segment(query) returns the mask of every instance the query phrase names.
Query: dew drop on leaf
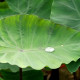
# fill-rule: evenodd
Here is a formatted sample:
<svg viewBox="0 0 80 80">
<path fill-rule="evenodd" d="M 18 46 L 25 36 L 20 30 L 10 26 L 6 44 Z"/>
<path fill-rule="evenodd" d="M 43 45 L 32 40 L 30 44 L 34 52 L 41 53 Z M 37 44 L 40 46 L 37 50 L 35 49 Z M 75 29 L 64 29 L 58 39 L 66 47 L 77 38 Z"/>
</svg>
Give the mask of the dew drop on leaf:
<svg viewBox="0 0 80 80">
<path fill-rule="evenodd" d="M 47 52 L 53 52 L 55 49 L 51 47 L 48 47 L 44 50 Z"/>
</svg>

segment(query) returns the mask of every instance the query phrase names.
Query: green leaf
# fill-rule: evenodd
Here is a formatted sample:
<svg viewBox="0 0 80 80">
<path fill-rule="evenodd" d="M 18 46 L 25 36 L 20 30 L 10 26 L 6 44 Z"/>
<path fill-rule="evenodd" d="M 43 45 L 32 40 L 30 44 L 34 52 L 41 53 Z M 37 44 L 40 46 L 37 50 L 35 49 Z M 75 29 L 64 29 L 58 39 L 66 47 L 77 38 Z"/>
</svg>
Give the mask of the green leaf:
<svg viewBox="0 0 80 80">
<path fill-rule="evenodd" d="M 7 63 L 7 62 L 13 65 L 16 65 L 22 68 L 25 68 L 29 66 L 33 68 L 34 69 L 39 69 L 37 70 L 44 68 L 42 67 L 48 66 L 50 68 L 54 68 L 54 69 L 59 67 L 62 63 L 66 63 L 67 64 L 73 60 L 76 61 L 79 57 L 80 59 L 80 32 L 77 31 L 73 29 L 67 27 L 61 26 L 63 25 L 58 25 L 47 20 L 38 18 L 37 16 L 31 15 L 15 15 L 17 16 L 8 17 L 4 19 L 0 20 L 0 62 L 3 63 Z M 55 51 L 51 52 L 47 52 L 44 50 L 48 47 L 51 47 L 55 49 Z"/>
<path fill-rule="evenodd" d="M 42 18 L 49 19 L 50 19 L 51 11 L 52 4 L 53 0 L 46 0 L 46 1 L 39 10 L 35 13 L 34 14 Z"/>
<path fill-rule="evenodd" d="M 73 61 L 68 64 L 66 64 L 66 65 L 68 69 L 71 73 L 74 72 L 76 72 L 79 67 L 80 67 L 80 59 L 75 62 Z"/>
<path fill-rule="evenodd" d="M 80 0 L 54 0 L 52 8 L 51 16 L 51 20 L 55 21 L 57 23 L 69 26 L 77 30 L 80 30 Z"/>
<path fill-rule="evenodd" d="M 41 71 L 38 71 L 33 70 L 29 71 L 23 72 L 23 80 L 43 80 L 43 75 Z M 20 80 L 19 72 L 15 73 L 10 72 L 6 71 L 0 71 L 1 74 L 4 80 Z"/>
<path fill-rule="evenodd" d="M 10 16 L 15 15 L 19 14 L 15 12 L 10 9 L 9 8 L 7 3 L 5 2 L 0 2 L 0 19 Z"/>
<path fill-rule="evenodd" d="M 14 72 L 18 72 L 19 71 L 19 67 L 15 65 L 11 65 L 7 63 L 0 63 L 0 70 L 8 70 Z M 26 68 L 21 69 L 24 71 L 34 70 L 30 67 L 28 67 Z"/>
<path fill-rule="evenodd" d="M 48 18 L 46 19 L 50 18 L 51 10 L 51 8 L 53 0 L 6 0 L 10 8 L 11 9 L 15 12 L 16 12 L 20 14 L 33 14 L 37 15 L 42 18 Z"/>
<path fill-rule="evenodd" d="M 0 70 L 3 70 L 1 69 L 5 70 L 9 69 L 13 72 L 15 72 L 19 71 L 19 67 L 14 65 L 11 65 L 7 63 L 0 63 Z"/>
<path fill-rule="evenodd" d="M 8 8 L 8 4 L 5 2 L 0 2 L 0 10 L 1 8 L 4 9 Z"/>
<path fill-rule="evenodd" d="M 1 78 L 0 76 L 0 80 L 4 80 Z"/>
<path fill-rule="evenodd" d="M 0 8 L 0 19 L 10 16 L 12 16 L 17 14 L 19 14 L 13 11 L 8 8 L 6 9 Z"/>
</svg>

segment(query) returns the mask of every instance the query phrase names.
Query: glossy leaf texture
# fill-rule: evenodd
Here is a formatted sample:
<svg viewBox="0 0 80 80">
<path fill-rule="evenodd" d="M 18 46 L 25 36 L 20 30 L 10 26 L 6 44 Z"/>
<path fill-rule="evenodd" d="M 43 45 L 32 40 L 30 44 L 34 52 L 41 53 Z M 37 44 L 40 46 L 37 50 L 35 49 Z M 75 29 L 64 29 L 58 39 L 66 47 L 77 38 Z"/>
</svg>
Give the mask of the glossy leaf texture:
<svg viewBox="0 0 80 80">
<path fill-rule="evenodd" d="M 74 61 L 73 61 L 66 65 L 68 69 L 71 73 L 78 71 L 77 70 L 80 66 L 80 60 L 79 58 L 76 62 Z"/>
<path fill-rule="evenodd" d="M 36 80 L 43 80 L 43 75 L 41 71 L 31 70 L 32 71 L 27 71 L 23 72 L 23 80 L 33 80 L 31 79 Z M 1 70 L 3 71 L 0 71 L 0 75 L 1 74 L 3 79 L 6 80 L 20 80 L 20 77 L 19 72 L 13 73 L 14 72 L 5 71 Z"/>
<path fill-rule="evenodd" d="M 60 67 L 61 64 L 64 63 L 68 64 L 68 63 L 72 61 L 76 61 L 79 57 L 80 59 L 80 32 L 77 31 L 73 29 L 60 25 L 50 22 L 49 20 L 41 19 L 39 17 L 32 15 L 17 15 L 15 16 L 7 17 L 7 18 L 0 20 L 0 62 L 3 63 L 10 63 L 12 65 L 16 65 L 22 68 L 25 68 L 29 66 L 35 69 L 39 70 L 47 66 L 50 68 L 54 69 Z M 48 47 L 51 47 L 55 49 L 55 51 L 51 52 L 47 52 L 44 50 Z"/>
<path fill-rule="evenodd" d="M 51 15 L 51 20 L 55 21 L 57 23 L 61 24 L 66 25 L 80 31 L 80 0 L 54 0 L 52 8 L 51 12 L 52 10 Z"/>
<path fill-rule="evenodd" d="M 51 12 L 51 8 L 53 0 L 6 0 L 8 4 L 10 9 L 12 9 L 12 11 L 17 12 L 19 14 L 34 14 L 42 18 L 44 18 L 49 19 L 50 17 Z"/>
</svg>

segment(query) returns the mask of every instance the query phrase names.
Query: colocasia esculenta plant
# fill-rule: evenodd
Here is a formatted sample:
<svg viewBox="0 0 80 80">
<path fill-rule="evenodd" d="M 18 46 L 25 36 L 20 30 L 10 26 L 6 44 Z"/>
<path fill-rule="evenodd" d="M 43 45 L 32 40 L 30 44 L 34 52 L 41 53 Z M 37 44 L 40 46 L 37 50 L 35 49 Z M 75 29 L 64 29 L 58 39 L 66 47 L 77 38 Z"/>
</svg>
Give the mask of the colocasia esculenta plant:
<svg viewBox="0 0 80 80">
<path fill-rule="evenodd" d="M 67 67 L 70 72 L 72 72 L 76 71 L 80 64 L 79 60 L 78 60 L 80 57 L 80 24 L 80 0 L 7 0 L 3 2 L 0 2 L 0 67 L 1 71 L 0 72 L 4 80 L 44 80 L 43 78 L 43 74 L 41 70 L 45 67 L 47 67 L 51 69 L 55 69 L 60 67 L 60 65 L 64 63 Z M 76 67 L 71 67 L 74 65 Z"/>
</svg>

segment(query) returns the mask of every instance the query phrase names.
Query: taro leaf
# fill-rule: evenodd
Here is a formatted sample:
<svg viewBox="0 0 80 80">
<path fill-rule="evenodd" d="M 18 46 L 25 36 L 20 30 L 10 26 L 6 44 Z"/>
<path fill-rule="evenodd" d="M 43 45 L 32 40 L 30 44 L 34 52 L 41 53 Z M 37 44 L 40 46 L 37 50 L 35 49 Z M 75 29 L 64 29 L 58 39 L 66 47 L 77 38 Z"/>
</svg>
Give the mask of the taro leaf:
<svg viewBox="0 0 80 80">
<path fill-rule="evenodd" d="M 7 63 L 0 63 L 0 70 L 8 70 L 14 72 L 18 72 L 19 71 L 19 67 L 15 65 L 11 65 Z M 21 69 L 24 71 L 34 70 L 30 67 L 28 67 L 26 68 Z"/>
<path fill-rule="evenodd" d="M 0 7 L 0 19 L 10 16 L 12 16 L 17 14 L 19 14 L 13 11 L 8 8 L 6 9 L 1 9 Z"/>
<path fill-rule="evenodd" d="M 73 61 L 66 65 L 69 71 L 72 72 L 76 72 L 80 65 L 80 59 L 75 62 Z"/>
<path fill-rule="evenodd" d="M 3 70 L 9 69 L 13 72 L 15 72 L 19 71 L 19 67 L 14 65 L 11 65 L 7 63 L 0 63 L 0 70 L 4 69 Z"/>
<path fill-rule="evenodd" d="M 7 62 L 13 65 L 16 65 L 22 68 L 28 67 L 29 66 L 33 68 L 34 69 L 39 69 L 37 70 L 44 68 L 42 67 L 48 66 L 50 68 L 58 68 L 62 63 L 66 63 L 67 64 L 73 60 L 76 61 L 79 57 L 80 59 L 80 32 L 77 31 L 73 29 L 65 27 L 61 25 L 58 25 L 47 20 L 38 18 L 37 16 L 31 15 L 15 15 L 17 16 L 8 17 L 4 19 L 0 20 L 0 62 L 3 63 L 7 63 Z M 51 52 L 46 52 L 44 48 L 51 47 L 55 49 L 55 51 Z"/>
<path fill-rule="evenodd" d="M 30 71 L 23 72 L 23 80 L 43 80 L 43 75 L 41 71 L 32 70 Z M 20 80 L 19 72 L 14 73 L 6 71 L 0 71 L 1 74 L 4 80 Z"/>
<path fill-rule="evenodd" d="M 0 8 L 4 8 L 2 9 L 8 8 L 8 4 L 5 2 L 0 2 Z"/>
<path fill-rule="evenodd" d="M 50 19 L 51 11 L 52 4 L 53 0 L 47 0 L 46 3 L 44 3 L 42 7 L 35 13 L 33 14 L 37 15 L 42 18 L 49 19 Z"/>
<path fill-rule="evenodd" d="M 20 14 L 34 14 L 40 16 L 38 17 L 46 18 L 50 18 L 51 10 L 51 8 L 53 0 L 6 0 L 11 10 L 12 9 L 14 11 L 19 13 Z"/>
<path fill-rule="evenodd" d="M 51 19 L 57 23 L 58 23 L 69 26 L 78 30 L 80 30 L 80 0 L 54 0 L 52 8 L 51 17 Z"/>
<path fill-rule="evenodd" d="M 5 18 L 5 17 L 18 14 L 19 13 L 13 12 L 15 11 L 10 10 L 6 2 L 0 2 L 0 19 Z"/>
</svg>

